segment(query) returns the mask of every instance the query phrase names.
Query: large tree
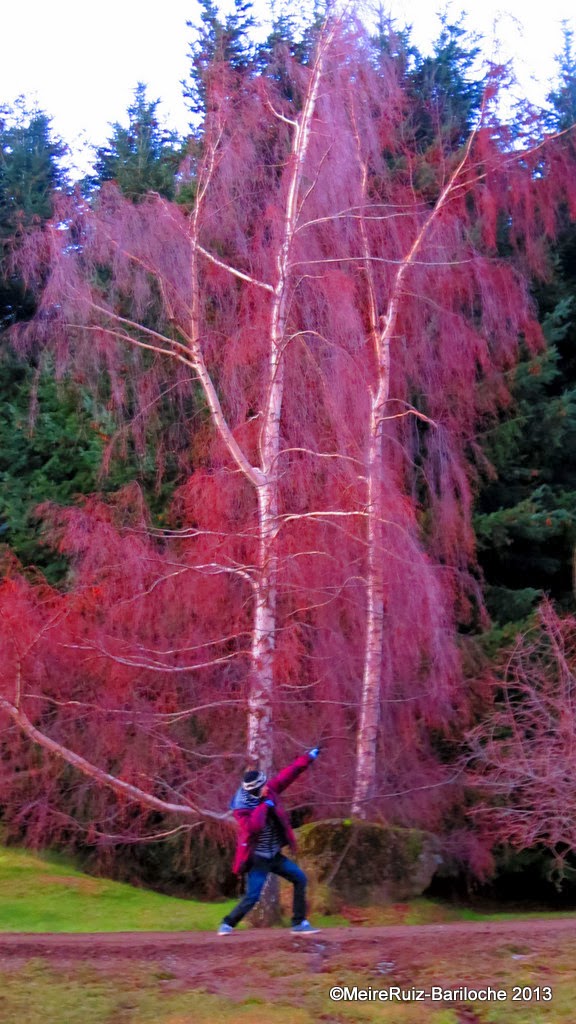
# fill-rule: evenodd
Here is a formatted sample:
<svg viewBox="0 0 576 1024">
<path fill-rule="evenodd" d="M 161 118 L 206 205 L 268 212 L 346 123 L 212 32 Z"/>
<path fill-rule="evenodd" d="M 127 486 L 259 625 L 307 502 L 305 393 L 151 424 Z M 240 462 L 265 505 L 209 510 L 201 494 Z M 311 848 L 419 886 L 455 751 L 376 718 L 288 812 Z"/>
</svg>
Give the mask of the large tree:
<svg viewBox="0 0 576 1024">
<path fill-rule="evenodd" d="M 177 173 L 183 158 L 183 145 L 176 133 L 162 126 L 158 111 L 160 100 L 149 100 L 144 83 L 138 83 L 134 91 L 134 98 L 127 111 L 127 125 L 116 123 L 112 125 L 112 134 L 107 144 L 97 150 L 94 171 L 83 183 L 88 192 L 108 181 L 114 181 L 123 194 L 135 202 L 149 192 L 155 192 L 172 199 L 176 191 Z"/>
<path fill-rule="evenodd" d="M 66 177 L 61 164 L 66 151 L 64 144 L 54 136 L 48 114 L 38 109 L 29 109 L 23 97 L 12 107 L 6 106 L 0 107 L 0 332 L 18 320 L 31 315 L 34 307 L 33 297 L 25 288 L 10 259 L 26 231 L 44 222 L 52 215 L 54 191 L 63 186 Z"/>
<path fill-rule="evenodd" d="M 419 144 L 403 72 L 396 61 L 373 60 L 372 44 L 358 24 L 328 19 L 310 65 L 290 64 L 295 86 L 247 76 L 225 64 L 212 76 L 192 211 L 153 195 L 133 205 L 113 187 L 103 188 L 96 205 L 65 204 L 52 229 L 27 251 L 29 274 L 49 272 L 33 342 L 106 386 L 118 412 L 131 417 L 136 436 L 161 396 L 172 395 L 189 439 L 188 473 L 164 531 L 152 531 L 141 497 L 133 488 L 110 505 L 96 500 L 65 514 L 49 513 L 59 544 L 75 559 L 75 584 L 68 595 L 38 594 L 11 575 L 3 618 L 7 655 L 2 706 L 17 730 L 89 776 L 146 805 L 198 819 L 216 801 L 226 768 L 244 753 L 267 770 L 274 756 L 325 734 L 333 773 L 317 804 L 434 823 L 444 805 L 427 794 L 448 781 L 430 742 L 430 730 L 447 726 L 466 702 L 459 680 L 456 623 L 472 593 L 471 459 L 474 425 L 490 418 L 507 395 L 503 372 L 514 363 L 520 334 L 529 346 L 540 338 L 525 275 L 542 269 L 540 244 L 556 230 L 556 205 L 570 190 L 569 154 L 563 145 L 507 132 L 494 114 L 494 80 L 477 124 L 462 147 L 441 132 L 436 148 Z M 500 258 L 496 236 L 499 217 L 508 225 L 508 259 Z M 78 753 L 94 730 L 90 759 Z"/>
<path fill-rule="evenodd" d="M 93 417 L 76 407 L 70 389 L 60 403 L 51 372 L 37 373 L 38 367 L 16 356 L 9 343 L 8 328 L 18 322 L 29 318 L 34 314 L 36 295 L 25 284 L 15 265 L 15 257 L 27 234 L 40 228 L 53 214 L 55 192 L 65 186 L 66 178 L 62 163 L 66 151 L 63 143 L 54 136 L 48 115 L 37 108 L 31 108 L 22 97 L 13 106 L 0 108 L 0 544 L 8 544 L 26 561 L 39 559 L 43 567 L 57 570 L 57 560 L 40 547 L 37 525 L 33 520 L 33 506 L 49 496 L 70 498 L 81 489 L 95 489 L 101 448 L 97 435 L 88 427 Z M 34 395 L 40 392 L 43 398 L 38 430 L 34 432 Z"/>
<path fill-rule="evenodd" d="M 572 771 L 574 724 L 574 654 L 576 582 L 576 479 L 573 452 L 576 438 L 576 240 L 570 203 L 558 206 L 559 234 L 547 253 L 548 273 L 545 282 L 533 282 L 547 347 L 536 352 L 523 350 L 520 364 L 511 372 L 513 403 L 478 438 L 492 466 L 480 491 L 475 520 L 480 559 L 493 628 L 482 640 L 491 656 L 491 696 L 469 738 L 464 761 L 475 796 L 470 809 L 476 827 L 493 846 L 531 851 L 533 857 L 552 853 L 558 882 L 572 865 L 575 846 Z M 572 34 L 566 31 L 564 49 L 559 58 L 557 82 L 549 97 L 550 106 L 544 119 L 551 130 L 568 130 L 562 141 L 566 154 L 573 160 L 576 81 Z M 506 232 L 501 231 L 501 245 L 505 248 Z"/>
<path fill-rule="evenodd" d="M 561 205 L 558 211 L 560 231 L 546 255 L 548 265 L 546 279 L 533 282 L 533 290 L 547 346 L 536 353 L 523 348 L 521 360 L 511 374 L 512 404 L 502 411 L 499 421 L 488 425 L 477 437 L 491 465 L 479 493 L 475 519 L 481 565 L 486 583 L 487 605 L 495 626 L 486 641 L 492 649 L 519 629 L 527 628 L 529 617 L 544 595 L 553 600 L 559 610 L 572 611 L 576 597 L 576 468 L 567 453 L 573 450 L 576 434 L 576 236 L 569 206 Z M 568 31 L 558 66 L 558 82 L 549 97 L 550 107 L 545 118 L 550 130 L 566 130 L 573 124 L 576 66 L 571 35 Z M 576 153 L 573 133 L 568 132 L 562 141 L 568 155 Z M 500 230 L 501 249 L 506 250 L 506 234 Z"/>
<path fill-rule="evenodd" d="M 199 24 L 189 21 L 186 26 L 193 31 L 193 40 L 190 45 L 190 70 L 189 81 L 182 82 L 184 94 L 193 118 L 192 130 L 198 130 L 198 121 L 204 118 L 212 89 L 211 76 L 217 75 L 224 66 L 241 75 L 254 67 L 255 47 L 250 35 L 255 24 L 252 10 L 252 0 L 235 0 L 231 11 L 224 16 L 214 0 L 199 0 L 200 15 Z"/>
</svg>

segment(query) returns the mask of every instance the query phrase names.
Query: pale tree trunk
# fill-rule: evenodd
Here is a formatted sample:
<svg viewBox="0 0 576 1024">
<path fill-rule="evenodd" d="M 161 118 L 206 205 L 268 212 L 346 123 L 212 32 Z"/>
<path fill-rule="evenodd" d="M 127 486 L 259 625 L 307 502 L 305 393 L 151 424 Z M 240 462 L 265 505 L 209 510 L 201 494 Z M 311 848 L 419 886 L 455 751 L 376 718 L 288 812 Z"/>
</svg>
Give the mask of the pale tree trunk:
<svg viewBox="0 0 576 1024">
<path fill-rule="evenodd" d="M 286 316 L 290 278 L 290 251 L 297 223 L 299 198 L 303 172 L 310 141 L 312 120 L 323 70 L 325 55 L 334 33 L 334 26 L 320 43 L 300 119 L 294 123 L 290 174 L 287 193 L 282 238 L 276 261 L 276 274 L 270 319 L 269 381 L 260 439 L 260 483 L 258 489 L 259 569 L 257 582 L 252 649 L 252 683 L 249 697 L 248 752 L 251 761 L 268 773 L 271 769 L 273 753 L 274 652 L 275 648 L 278 561 L 277 538 L 279 527 L 278 475 L 281 444 L 281 420 L 284 384 L 284 356 Z"/>
<path fill-rule="evenodd" d="M 351 813 L 357 817 L 365 817 L 368 800 L 371 796 L 375 773 L 381 693 L 381 675 L 383 651 L 385 600 L 384 575 L 384 555 L 382 541 L 383 504 L 382 497 L 382 402 L 376 397 L 372 404 L 368 467 L 367 538 L 366 629 L 364 667 L 357 741 L 355 786 Z"/>
<path fill-rule="evenodd" d="M 367 309 L 369 325 L 369 356 L 375 364 L 375 384 L 371 392 L 366 481 L 367 493 L 366 513 L 367 519 L 366 620 L 364 665 L 357 742 L 354 790 L 351 811 L 354 817 L 366 818 L 369 800 L 372 794 L 376 773 L 378 732 L 380 717 L 382 663 L 384 643 L 385 591 L 384 578 L 384 553 L 382 541 L 382 529 L 384 517 L 382 467 L 383 424 L 390 388 L 390 340 L 395 308 L 391 304 L 383 331 L 380 326 L 376 289 L 370 258 L 370 249 L 364 214 L 362 210 L 360 221 L 365 276 L 367 285 Z M 362 197 L 366 203 L 369 184 L 367 167 L 360 157 L 361 141 L 355 124 L 362 183 Z"/>
<path fill-rule="evenodd" d="M 281 416 L 284 382 L 284 350 L 290 250 L 297 222 L 299 193 L 311 130 L 311 124 L 322 74 L 325 53 L 334 33 L 332 29 L 320 45 L 300 119 L 295 125 L 291 158 L 292 166 L 287 196 L 282 243 L 278 254 L 270 326 L 269 389 L 260 441 L 261 461 L 260 468 L 265 482 L 258 489 L 259 532 L 259 566 L 252 651 L 253 658 L 252 667 L 253 678 L 249 700 L 248 748 L 250 759 L 268 774 L 272 766 L 273 746 L 274 649 L 275 641 L 278 556 L 276 543 L 279 526 L 278 477 L 281 442 Z M 269 927 L 279 922 L 281 915 L 279 899 L 280 891 L 278 878 L 270 874 L 259 902 L 250 917 L 255 927 Z"/>
<path fill-rule="evenodd" d="M 275 648 L 277 555 L 275 549 L 277 526 L 277 498 L 276 487 L 265 484 L 258 489 L 259 528 L 260 532 L 259 571 L 256 586 L 252 648 L 252 676 L 248 704 L 248 759 L 267 773 L 271 771 L 273 751 L 273 733 L 272 710 L 274 687 L 274 652 Z"/>
<path fill-rule="evenodd" d="M 247 730 L 248 757 L 266 771 L 270 771 L 273 753 L 274 652 L 275 648 L 278 565 L 277 538 L 279 526 L 278 480 L 281 439 L 280 430 L 284 382 L 284 350 L 286 343 L 286 317 L 291 279 L 290 254 L 297 223 L 302 180 L 311 135 L 312 121 L 326 57 L 337 23 L 323 33 L 300 116 L 293 121 L 278 113 L 279 118 L 293 125 L 283 229 L 276 254 L 274 284 L 256 278 L 210 253 L 200 242 L 202 214 L 216 169 L 223 126 L 216 125 L 199 172 L 196 202 L 189 223 L 192 298 L 188 325 L 177 325 L 174 335 L 162 334 L 93 301 L 91 307 L 100 320 L 107 318 L 107 327 L 85 325 L 87 330 L 104 330 L 111 340 L 150 351 L 161 357 L 177 361 L 192 370 L 204 394 L 212 424 L 229 455 L 257 495 L 258 519 L 257 523 L 258 561 L 255 572 L 250 568 L 224 568 L 241 576 L 252 588 L 254 594 Z M 202 350 L 203 321 L 198 261 L 207 260 L 237 279 L 270 295 L 268 378 L 263 401 L 259 465 L 253 465 L 234 435 Z M 192 817 L 227 817 L 186 803 L 176 804 L 156 798 L 138 787 L 126 784 L 36 729 L 16 702 L 1 699 L 0 706 L 30 739 L 97 782 L 132 800 L 157 810 Z"/>
<path fill-rule="evenodd" d="M 256 764 L 269 775 L 272 769 L 273 747 L 274 654 L 275 650 L 276 606 L 278 557 L 275 549 L 278 526 L 277 486 L 275 482 L 260 486 L 258 493 L 259 526 L 260 532 L 259 573 L 256 592 L 252 652 L 252 676 L 248 706 L 248 756 L 251 763 Z M 250 923 L 257 928 L 269 927 L 280 923 L 279 879 L 270 873 L 258 904 L 249 915 Z M 269 453 L 279 446 L 279 430 L 270 430 L 267 437 Z"/>
<path fill-rule="evenodd" d="M 371 396 L 367 464 L 367 538 L 366 623 L 364 667 L 357 741 L 354 790 L 351 811 L 354 816 L 365 818 L 369 812 L 369 803 L 374 794 L 377 775 L 377 749 L 382 693 L 382 664 L 384 655 L 385 605 L 384 566 L 385 551 L 382 542 L 382 528 L 384 517 L 384 501 L 382 489 L 383 429 L 390 392 L 391 347 L 395 334 L 405 277 L 417 258 L 428 233 L 439 213 L 448 200 L 467 162 L 475 133 L 471 134 L 461 159 L 430 213 L 421 226 L 407 254 L 400 264 L 394 279 L 384 315 L 378 315 L 378 298 L 371 266 L 371 254 L 364 212 L 360 219 L 364 265 L 367 287 L 370 353 L 376 368 L 376 379 Z M 363 200 L 366 205 L 368 193 L 368 170 L 361 156 L 361 138 L 356 130 L 356 143 L 361 171 Z M 421 418 L 427 418 L 415 410 L 411 410 Z"/>
</svg>

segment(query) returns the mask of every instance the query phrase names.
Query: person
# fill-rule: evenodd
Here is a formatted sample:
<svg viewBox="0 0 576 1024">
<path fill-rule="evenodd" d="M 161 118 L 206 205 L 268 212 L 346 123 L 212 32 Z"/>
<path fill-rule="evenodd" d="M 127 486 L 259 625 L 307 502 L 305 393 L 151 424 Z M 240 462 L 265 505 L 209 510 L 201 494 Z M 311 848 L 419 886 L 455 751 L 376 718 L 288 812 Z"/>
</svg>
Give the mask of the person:
<svg viewBox="0 0 576 1024">
<path fill-rule="evenodd" d="M 259 900 L 269 873 L 273 873 L 291 882 L 294 886 L 292 923 L 291 930 L 294 934 L 315 934 L 319 931 L 306 920 L 306 874 L 281 851 L 286 844 L 294 851 L 296 847 L 295 837 L 286 812 L 278 796 L 319 756 L 320 750 L 316 747 L 300 757 L 269 780 L 264 772 L 253 769 L 245 772 L 241 784 L 230 803 L 238 828 L 238 839 L 232 870 L 237 874 L 247 873 L 245 894 L 237 905 L 223 920 L 218 930 L 219 935 L 231 934 L 237 925 Z"/>
</svg>

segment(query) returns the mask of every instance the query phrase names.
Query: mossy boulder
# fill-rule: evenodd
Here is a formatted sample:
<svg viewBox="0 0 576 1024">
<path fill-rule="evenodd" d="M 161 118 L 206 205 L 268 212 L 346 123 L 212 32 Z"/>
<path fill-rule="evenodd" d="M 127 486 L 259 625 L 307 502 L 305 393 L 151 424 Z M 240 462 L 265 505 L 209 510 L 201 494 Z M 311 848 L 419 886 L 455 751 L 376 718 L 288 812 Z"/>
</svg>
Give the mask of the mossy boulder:
<svg viewBox="0 0 576 1024">
<path fill-rule="evenodd" d="M 441 863 L 438 840 L 434 835 L 420 830 L 389 826 L 352 819 L 348 820 L 324 820 L 305 825 L 297 830 L 299 862 L 309 877 L 311 902 L 314 910 L 320 913 L 336 913 L 344 904 L 367 905 L 401 902 L 419 895 L 428 887 L 435 872 Z"/>
</svg>

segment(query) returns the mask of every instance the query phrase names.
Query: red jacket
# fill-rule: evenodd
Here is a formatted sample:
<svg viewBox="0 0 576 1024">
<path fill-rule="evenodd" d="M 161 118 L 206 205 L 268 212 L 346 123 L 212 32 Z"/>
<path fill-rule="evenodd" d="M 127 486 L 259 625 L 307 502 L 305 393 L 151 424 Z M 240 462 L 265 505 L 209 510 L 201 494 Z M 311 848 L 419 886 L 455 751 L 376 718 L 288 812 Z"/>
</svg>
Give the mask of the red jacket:
<svg viewBox="0 0 576 1024">
<path fill-rule="evenodd" d="M 269 807 L 264 800 L 252 809 L 234 809 L 233 814 L 238 826 L 238 839 L 232 869 L 234 873 L 239 874 L 247 870 L 249 860 L 256 846 L 269 812 L 275 814 L 284 836 L 284 844 L 288 844 L 293 851 L 296 847 L 296 839 L 287 814 L 278 797 L 308 766 L 314 759 L 305 753 L 267 782 L 268 798 L 274 801 L 274 809 Z"/>
</svg>

